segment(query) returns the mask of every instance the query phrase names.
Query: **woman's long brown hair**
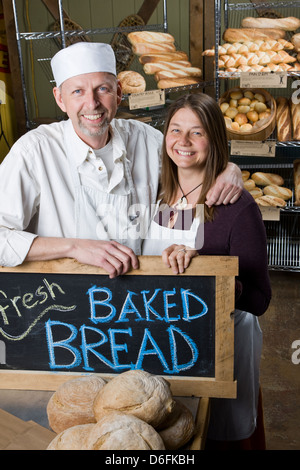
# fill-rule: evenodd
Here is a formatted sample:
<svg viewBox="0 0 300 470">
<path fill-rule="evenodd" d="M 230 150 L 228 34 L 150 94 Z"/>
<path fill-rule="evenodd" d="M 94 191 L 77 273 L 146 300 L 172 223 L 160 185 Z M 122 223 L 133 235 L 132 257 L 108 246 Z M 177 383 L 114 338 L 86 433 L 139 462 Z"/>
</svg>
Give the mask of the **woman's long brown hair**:
<svg viewBox="0 0 300 470">
<path fill-rule="evenodd" d="M 176 112 L 182 108 L 189 108 L 197 115 L 209 140 L 210 147 L 205 166 L 205 177 L 202 188 L 201 194 L 197 203 L 204 204 L 204 217 L 206 222 L 213 219 L 214 208 L 209 208 L 205 203 L 207 193 L 214 183 L 218 175 L 224 171 L 228 163 L 229 159 L 228 142 L 225 123 L 223 115 L 216 101 L 208 95 L 201 93 L 184 94 L 169 106 L 165 124 L 162 157 L 161 189 L 160 196 L 162 203 L 170 204 L 173 200 L 178 187 L 178 176 L 177 167 L 172 160 L 167 154 L 166 149 L 166 135 L 169 127 L 170 121 Z"/>
</svg>

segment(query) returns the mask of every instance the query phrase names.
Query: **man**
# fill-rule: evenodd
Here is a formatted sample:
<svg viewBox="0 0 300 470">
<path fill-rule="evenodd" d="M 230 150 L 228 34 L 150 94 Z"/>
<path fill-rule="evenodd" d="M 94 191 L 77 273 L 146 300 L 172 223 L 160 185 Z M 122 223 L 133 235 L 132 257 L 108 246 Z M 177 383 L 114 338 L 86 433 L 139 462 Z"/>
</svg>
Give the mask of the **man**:
<svg viewBox="0 0 300 470">
<path fill-rule="evenodd" d="M 102 267 L 112 278 L 138 267 L 138 257 L 141 253 L 142 238 L 136 236 L 138 218 L 142 215 L 147 221 L 151 216 L 150 208 L 155 202 L 157 195 L 162 135 L 158 130 L 134 120 L 114 119 L 122 97 L 121 85 L 116 77 L 115 57 L 112 49 L 108 44 L 80 42 L 61 50 L 53 57 L 51 64 L 56 86 L 53 91 L 57 105 L 68 115 L 68 120 L 41 126 L 27 133 L 16 142 L 0 167 L 0 265 L 15 266 L 25 261 L 49 260 L 66 257 L 73 258 L 83 263 Z M 207 204 L 235 202 L 239 196 L 242 185 L 240 169 L 231 164 L 218 181 L 208 199 Z"/>
</svg>

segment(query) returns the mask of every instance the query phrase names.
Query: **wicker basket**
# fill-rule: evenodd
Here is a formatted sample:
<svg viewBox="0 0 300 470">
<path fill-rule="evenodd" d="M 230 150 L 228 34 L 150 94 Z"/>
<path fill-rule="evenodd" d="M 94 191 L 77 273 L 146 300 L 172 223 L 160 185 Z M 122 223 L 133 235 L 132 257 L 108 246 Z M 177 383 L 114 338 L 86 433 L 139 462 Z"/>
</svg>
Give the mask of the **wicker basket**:
<svg viewBox="0 0 300 470">
<path fill-rule="evenodd" d="M 271 109 L 270 118 L 259 121 L 254 125 L 251 131 L 247 132 L 241 132 L 237 131 L 227 128 L 227 133 L 229 140 L 243 140 L 264 141 L 271 135 L 275 128 L 276 124 L 276 102 L 272 95 L 264 89 L 255 88 L 251 89 L 248 88 L 244 89 L 237 87 L 229 90 L 223 94 L 219 101 L 220 106 L 224 102 L 229 102 L 231 93 L 237 91 L 251 91 L 253 94 L 258 93 L 265 95 L 267 106 Z"/>
</svg>

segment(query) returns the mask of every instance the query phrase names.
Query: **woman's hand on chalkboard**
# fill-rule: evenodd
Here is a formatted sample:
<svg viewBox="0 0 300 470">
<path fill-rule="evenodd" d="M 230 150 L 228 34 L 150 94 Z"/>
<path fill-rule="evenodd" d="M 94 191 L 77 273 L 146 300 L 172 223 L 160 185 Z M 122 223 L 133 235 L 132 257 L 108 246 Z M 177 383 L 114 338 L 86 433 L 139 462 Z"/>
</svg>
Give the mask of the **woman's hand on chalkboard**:
<svg viewBox="0 0 300 470">
<path fill-rule="evenodd" d="M 162 255 L 162 259 L 166 266 L 172 269 L 174 274 L 179 274 L 183 273 L 190 263 L 193 257 L 198 256 L 198 252 L 194 249 L 183 245 L 178 245 L 174 244 L 169 247 L 163 251 Z"/>
</svg>

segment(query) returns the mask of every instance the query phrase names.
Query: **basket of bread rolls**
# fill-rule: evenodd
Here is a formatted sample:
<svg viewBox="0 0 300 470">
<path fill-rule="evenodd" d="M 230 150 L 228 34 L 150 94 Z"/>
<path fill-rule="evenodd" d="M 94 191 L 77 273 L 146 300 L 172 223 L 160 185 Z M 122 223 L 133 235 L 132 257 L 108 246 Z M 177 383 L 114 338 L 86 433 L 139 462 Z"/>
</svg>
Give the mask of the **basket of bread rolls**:
<svg viewBox="0 0 300 470">
<path fill-rule="evenodd" d="M 276 102 L 272 95 L 264 89 L 237 88 L 232 88 L 222 95 L 219 101 L 219 104 L 224 117 L 227 129 L 228 138 L 231 140 L 249 140 L 262 141 L 268 138 L 274 130 L 276 125 Z"/>
</svg>

